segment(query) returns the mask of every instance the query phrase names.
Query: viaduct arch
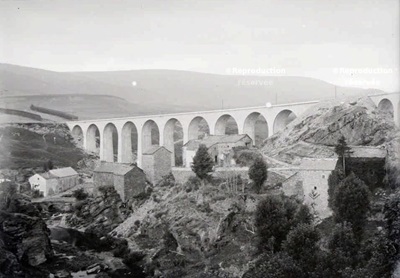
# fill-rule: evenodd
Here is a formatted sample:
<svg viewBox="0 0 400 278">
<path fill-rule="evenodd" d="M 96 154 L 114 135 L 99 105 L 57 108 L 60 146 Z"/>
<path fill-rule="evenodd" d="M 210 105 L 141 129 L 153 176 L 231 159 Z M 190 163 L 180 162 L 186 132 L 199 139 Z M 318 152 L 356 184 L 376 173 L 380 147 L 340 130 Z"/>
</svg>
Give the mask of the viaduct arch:
<svg viewBox="0 0 400 278">
<path fill-rule="evenodd" d="M 313 101 L 268 106 L 194 112 L 130 117 L 107 119 L 100 119 L 66 122 L 75 137 L 83 136 L 83 146 L 86 150 L 100 154 L 101 160 L 129 163 L 136 161 L 140 167 L 142 154 L 146 149 L 153 145 L 162 145 L 173 152 L 173 166 L 177 160 L 177 155 L 181 150 L 181 146 L 189 140 L 201 138 L 204 134 L 219 135 L 230 133 L 248 134 L 257 145 L 257 137 L 263 139 L 283 130 L 291 121 L 319 102 Z M 369 96 L 380 110 L 389 112 L 398 126 L 400 122 L 400 93 Z"/>
</svg>

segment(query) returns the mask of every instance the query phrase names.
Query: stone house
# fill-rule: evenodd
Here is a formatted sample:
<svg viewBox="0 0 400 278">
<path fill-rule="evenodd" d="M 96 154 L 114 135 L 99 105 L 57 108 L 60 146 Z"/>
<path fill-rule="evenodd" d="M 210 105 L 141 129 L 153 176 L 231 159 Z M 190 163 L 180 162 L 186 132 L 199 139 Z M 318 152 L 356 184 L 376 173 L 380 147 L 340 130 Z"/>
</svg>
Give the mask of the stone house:
<svg viewBox="0 0 400 278">
<path fill-rule="evenodd" d="M 291 196 L 295 196 L 306 204 L 312 205 L 321 218 L 325 218 L 331 215 L 332 212 L 328 206 L 328 178 L 332 171 L 335 170 L 337 162 L 337 158 L 303 158 L 299 166 L 300 167 L 284 168 L 278 170 L 282 172 L 291 173 L 290 177 L 282 182 L 282 189 L 285 195 Z"/>
<path fill-rule="evenodd" d="M 167 175 L 171 172 L 172 166 L 172 152 L 162 146 L 158 146 L 154 145 L 147 149 L 142 155 L 142 167 L 149 181 L 154 185 L 155 185 L 161 180 L 163 176 Z"/>
<path fill-rule="evenodd" d="M 42 196 L 49 196 L 63 192 L 75 186 L 79 183 L 79 178 L 78 174 L 74 169 L 70 167 L 54 169 L 44 173 L 38 173 L 29 178 L 29 182 L 32 189 L 37 189 L 44 194 Z"/>
<path fill-rule="evenodd" d="M 214 161 L 215 165 L 223 167 L 235 166 L 235 162 L 233 158 L 234 153 L 233 150 L 234 147 L 248 147 L 252 146 L 252 139 L 246 134 L 236 134 L 232 135 L 209 135 L 201 139 L 197 139 L 189 140 L 183 147 L 183 166 L 190 168 L 194 157 L 200 145 L 203 144 L 208 148 L 208 151 Z"/>
<path fill-rule="evenodd" d="M 141 169 L 134 164 L 125 164 L 109 162 L 101 162 L 94 170 L 93 175 L 94 189 L 94 193 L 97 194 L 99 186 L 113 186 L 124 202 L 130 198 L 136 196 L 145 191 L 146 185 L 146 177 L 142 169 Z"/>
</svg>

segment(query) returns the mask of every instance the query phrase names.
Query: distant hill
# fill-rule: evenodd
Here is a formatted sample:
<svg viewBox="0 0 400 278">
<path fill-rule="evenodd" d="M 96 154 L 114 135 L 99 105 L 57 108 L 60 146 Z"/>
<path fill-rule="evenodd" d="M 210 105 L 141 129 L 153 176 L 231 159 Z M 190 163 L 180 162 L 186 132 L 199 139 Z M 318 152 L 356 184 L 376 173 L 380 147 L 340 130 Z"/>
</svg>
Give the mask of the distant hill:
<svg viewBox="0 0 400 278">
<path fill-rule="evenodd" d="M 355 88 L 336 87 L 332 84 L 312 78 L 285 76 L 242 76 L 209 74 L 194 72 L 170 70 L 145 70 L 98 72 L 57 72 L 5 64 L 0 64 L 0 103 L 1 107 L 20 109 L 28 109 L 31 104 L 57 109 L 80 116 L 80 118 L 109 117 L 132 115 L 190 111 L 264 105 L 268 102 L 274 103 L 283 103 L 331 98 L 335 97 L 335 89 L 337 96 L 351 96 L 365 94 L 377 93 L 382 92 L 374 89 L 367 90 Z"/>
</svg>

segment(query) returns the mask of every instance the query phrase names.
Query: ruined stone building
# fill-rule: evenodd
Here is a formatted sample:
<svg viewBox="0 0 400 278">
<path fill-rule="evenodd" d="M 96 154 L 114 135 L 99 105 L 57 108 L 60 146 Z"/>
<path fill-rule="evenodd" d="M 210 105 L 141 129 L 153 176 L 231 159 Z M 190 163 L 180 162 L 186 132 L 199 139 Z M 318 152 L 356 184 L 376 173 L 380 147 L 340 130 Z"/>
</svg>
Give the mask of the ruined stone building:
<svg viewBox="0 0 400 278">
<path fill-rule="evenodd" d="M 246 134 L 236 134 L 232 135 L 209 135 L 201 139 L 197 139 L 189 140 L 183 147 L 183 165 L 186 167 L 191 167 L 192 162 L 195 155 L 200 145 L 203 144 L 208 148 L 208 151 L 215 163 L 215 165 L 223 167 L 234 166 L 235 162 L 233 158 L 234 153 L 233 150 L 234 147 L 251 147 L 253 143 L 252 139 Z"/>
<path fill-rule="evenodd" d="M 113 186 L 123 201 L 125 201 L 132 197 L 136 196 L 141 193 L 145 191 L 146 185 L 146 178 L 145 174 L 142 169 L 133 164 L 124 164 L 108 162 L 102 162 L 99 166 L 95 168 L 93 175 L 94 189 L 94 193 L 97 194 L 99 186 Z"/>
<path fill-rule="evenodd" d="M 79 178 L 78 174 L 74 169 L 70 167 L 65 167 L 67 168 L 62 168 L 50 170 L 44 173 L 36 174 L 29 178 L 29 182 L 32 189 L 37 189 L 42 192 L 43 196 L 49 196 L 60 193 L 69 189 L 75 186 L 79 183 Z"/>
</svg>

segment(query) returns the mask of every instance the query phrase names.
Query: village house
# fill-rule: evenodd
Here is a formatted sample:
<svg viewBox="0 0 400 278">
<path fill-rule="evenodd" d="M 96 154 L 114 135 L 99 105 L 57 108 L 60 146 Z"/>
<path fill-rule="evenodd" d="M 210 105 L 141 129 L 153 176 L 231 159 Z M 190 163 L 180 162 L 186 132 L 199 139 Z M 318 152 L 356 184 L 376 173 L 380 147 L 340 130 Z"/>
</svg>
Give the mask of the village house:
<svg viewBox="0 0 400 278">
<path fill-rule="evenodd" d="M 210 155 L 213 158 L 215 165 L 223 167 L 235 166 L 235 162 L 233 158 L 234 153 L 233 150 L 234 147 L 250 147 L 253 143 L 251 138 L 246 134 L 235 134 L 233 135 L 208 135 L 201 139 L 197 139 L 189 140 L 183 147 L 183 165 L 186 167 L 191 167 L 192 162 L 195 155 L 200 145 L 203 144 L 207 147 Z"/>
<path fill-rule="evenodd" d="M 142 167 L 149 181 L 155 186 L 163 177 L 167 175 L 171 172 L 172 164 L 172 152 L 165 148 L 166 147 L 154 145 L 149 148 L 143 153 L 142 158 Z"/>
<path fill-rule="evenodd" d="M 331 211 L 328 206 L 328 179 L 333 170 L 335 170 L 338 159 L 336 158 L 303 158 L 299 167 L 287 168 L 286 169 L 282 168 L 278 170 L 282 172 L 292 173 L 286 180 L 282 182 L 282 189 L 285 195 L 291 196 L 295 196 L 301 200 L 306 204 L 312 206 L 321 218 L 325 218 L 331 215 Z"/>
<path fill-rule="evenodd" d="M 100 186 L 113 186 L 123 201 L 125 201 L 132 197 L 136 196 L 144 192 L 146 187 L 146 177 L 142 169 L 141 169 L 134 164 L 122 164 L 118 163 L 106 162 L 102 161 L 99 166 L 96 167 L 93 172 L 94 192 L 96 194 Z"/>
<path fill-rule="evenodd" d="M 74 169 L 70 167 L 61 168 L 49 170 L 48 172 L 42 173 L 38 173 L 29 178 L 29 182 L 32 189 L 37 189 L 45 196 L 49 196 L 63 192 L 75 186 L 79 183 L 79 178 L 78 174 Z"/>
</svg>

